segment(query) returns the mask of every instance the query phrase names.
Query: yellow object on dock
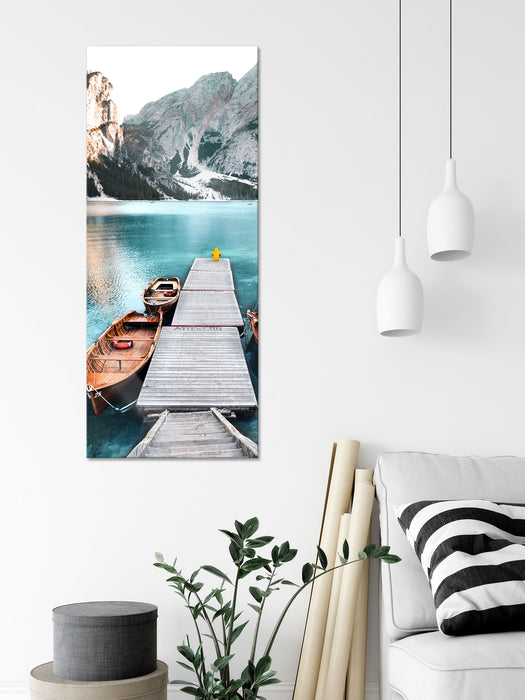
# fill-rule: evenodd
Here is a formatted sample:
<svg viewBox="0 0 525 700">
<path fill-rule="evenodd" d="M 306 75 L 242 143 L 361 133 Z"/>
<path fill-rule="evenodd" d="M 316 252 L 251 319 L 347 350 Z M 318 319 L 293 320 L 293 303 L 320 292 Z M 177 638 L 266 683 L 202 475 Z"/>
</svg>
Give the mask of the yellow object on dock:
<svg viewBox="0 0 525 700">
<path fill-rule="evenodd" d="M 221 254 L 222 254 L 221 251 L 220 252 L 216 246 L 215 248 L 212 252 L 212 257 L 214 261 L 219 261 Z"/>
</svg>

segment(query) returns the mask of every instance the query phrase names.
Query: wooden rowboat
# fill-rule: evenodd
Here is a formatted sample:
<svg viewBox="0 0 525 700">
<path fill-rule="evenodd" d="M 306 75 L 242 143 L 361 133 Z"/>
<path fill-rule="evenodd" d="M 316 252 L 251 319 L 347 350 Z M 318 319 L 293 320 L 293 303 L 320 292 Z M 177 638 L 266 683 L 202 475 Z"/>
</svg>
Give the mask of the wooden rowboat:
<svg viewBox="0 0 525 700">
<path fill-rule="evenodd" d="M 258 311 L 250 311 L 248 308 L 247 312 L 247 316 L 250 321 L 251 326 L 253 334 L 255 338 L 256 343 L 258 344 Z"/>
<path fill-rule="evenodd" d="M 162 309 L 164 315 L 175 306 L 178 300 L 180 292 L 180 279 L 176 277 L 170 278 L 163 277 L 152 280 L 142 294 L 142 297 L 147 313 L 154 313 Z"/>
<path fill-rule="evenodd" d="M 112 324 L 87 351 L 87 389 L 95 415 L 99 414 L 108 404 L 112 404 L 125 389 L 130 389 L 138 374 L 145 368 L 153 353 L 161 330 L 163 314 L 148 315 L 132 311 L 127 313 L 121 318 L 117 318 Z"/>
</svg>

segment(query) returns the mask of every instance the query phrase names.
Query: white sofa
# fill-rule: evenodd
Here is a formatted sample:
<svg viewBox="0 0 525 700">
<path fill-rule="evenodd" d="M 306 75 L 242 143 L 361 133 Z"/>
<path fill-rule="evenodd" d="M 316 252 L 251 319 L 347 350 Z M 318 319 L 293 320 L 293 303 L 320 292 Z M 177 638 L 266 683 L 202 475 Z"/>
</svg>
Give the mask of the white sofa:
<svg viewBox="0 0 525 700">
<path fill-rule="evenodd" d="M 411 452 L 383 453 L 378 459 L 374 478 L 380 513 L 381 541 L 402 557 L 402 562 L 392 565 L 381 564 L 381 596 L 380 635 L 382 700 L 525 700 L 525 631 L 455 637 L 448 637 L 437 629 L 434 604 L 429 585 L 416 555 L 410 546 L 393 512 L 393 507 L 419 500 L 479 499 L 505 503 L 525 503 L 525 459 L 513 457 L 459 457 Z"/>
</svg>

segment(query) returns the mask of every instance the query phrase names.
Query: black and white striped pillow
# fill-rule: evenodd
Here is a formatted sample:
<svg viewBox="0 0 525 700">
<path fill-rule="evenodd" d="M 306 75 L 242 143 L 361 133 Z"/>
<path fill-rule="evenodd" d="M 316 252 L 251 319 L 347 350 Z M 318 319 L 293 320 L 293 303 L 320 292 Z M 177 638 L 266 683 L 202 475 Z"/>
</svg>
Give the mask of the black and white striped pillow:
<svg viewBox="0 0 525 700">
<path fill-rule="evenodd" d="M 525 506 L 492 503 L 484 500 L 459 500 L 455 501 L 422 501 L 396 507 L 394 511 L 428 578 L 434 598 L 438 624 L 443 633 L 453 636 L 517 630 L 525 630 Z"/>
</svg>

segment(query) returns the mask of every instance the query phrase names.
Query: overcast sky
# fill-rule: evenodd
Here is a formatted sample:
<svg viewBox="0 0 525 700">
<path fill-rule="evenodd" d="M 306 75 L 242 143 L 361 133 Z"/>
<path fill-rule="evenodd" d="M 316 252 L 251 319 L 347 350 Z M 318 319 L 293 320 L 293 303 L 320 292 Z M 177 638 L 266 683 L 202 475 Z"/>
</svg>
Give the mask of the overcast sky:
<svg viewBox="0 0 525 700">
<path fill-rule="evenodd" d="M 257 47 L 246 46 L 89 46 L 87 53 L 87 70 L 91 72 L 100 71 L 113 85 L 113 99 L 117 106 L 120 120 L 129 114 L 135 114 L 148 102 L 156 100 L 165 95 L 181 88 L 189 87 L 201 76 L 209 73 L 229 71 L 237 81 L 257 63 Z"/>
</svg>

